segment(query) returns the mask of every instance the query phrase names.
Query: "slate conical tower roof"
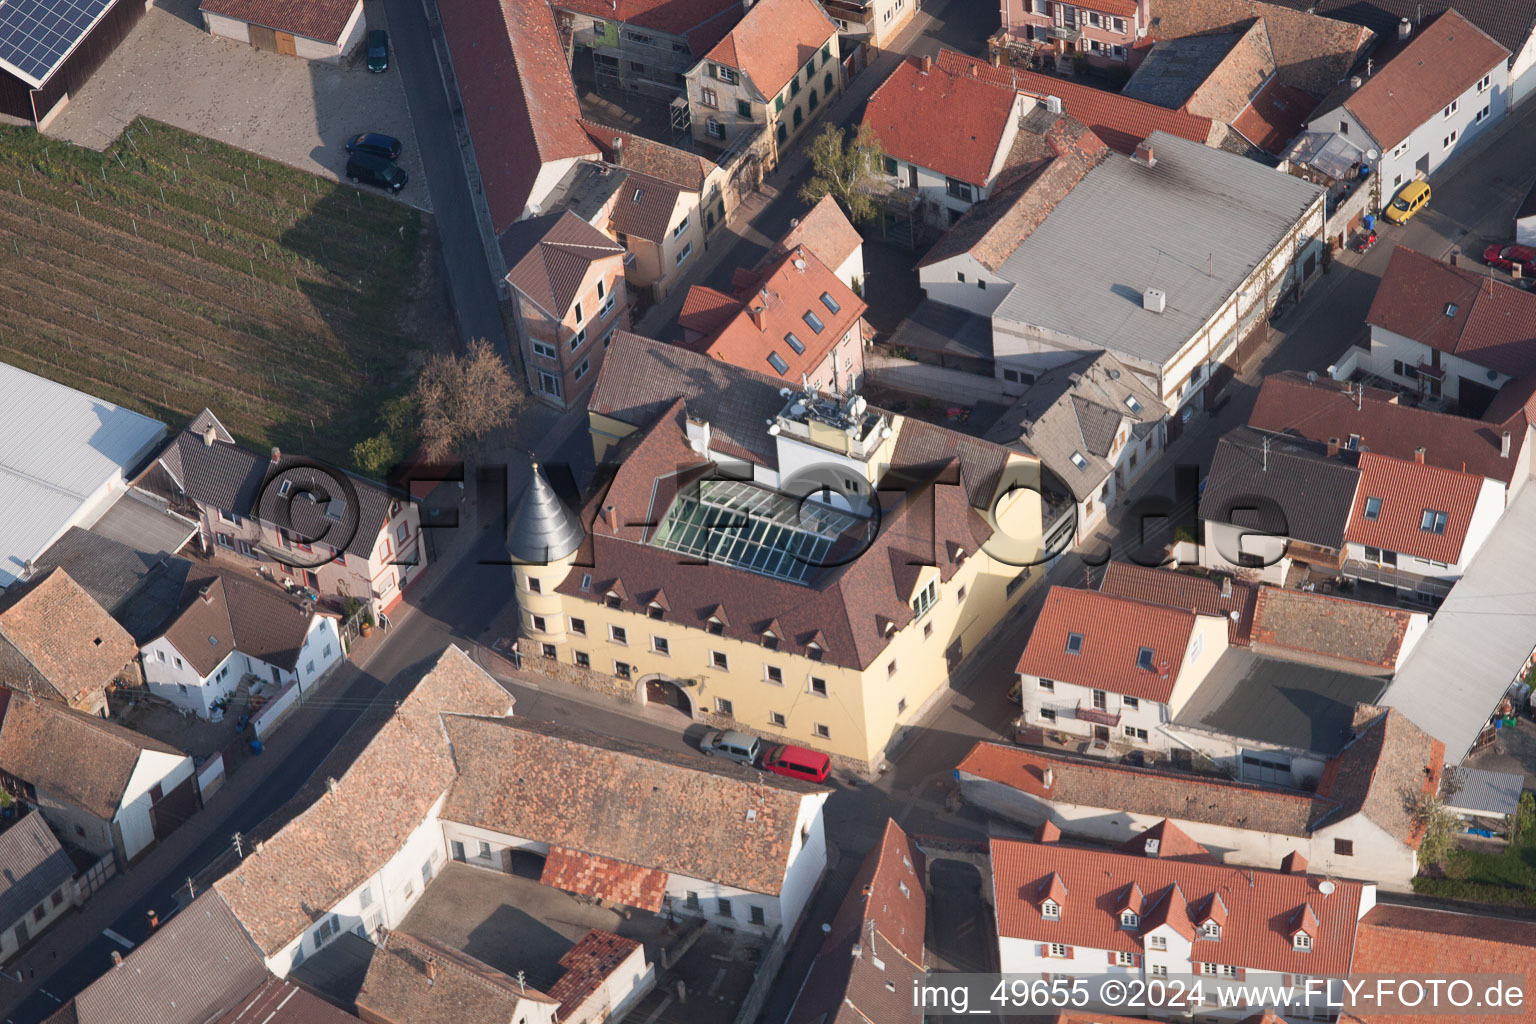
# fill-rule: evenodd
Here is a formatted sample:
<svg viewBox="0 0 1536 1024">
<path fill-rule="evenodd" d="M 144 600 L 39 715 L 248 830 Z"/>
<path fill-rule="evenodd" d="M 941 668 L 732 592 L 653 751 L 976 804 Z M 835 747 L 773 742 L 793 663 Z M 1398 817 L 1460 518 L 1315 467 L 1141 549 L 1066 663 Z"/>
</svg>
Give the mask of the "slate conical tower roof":
<svg viewBox="0 0 1536 1024">
<path fill-rule="evenodd" d="M 517 561 L 530 564 L 547 564 L 569 555 L 579 547 L 585 536 L 577 515 L 563 503 L 544 476 L 538 464 L 532 464 L 532 478 L 514 510 L 509 529 L 507 543 L 509 553 Z"/>
</svg>

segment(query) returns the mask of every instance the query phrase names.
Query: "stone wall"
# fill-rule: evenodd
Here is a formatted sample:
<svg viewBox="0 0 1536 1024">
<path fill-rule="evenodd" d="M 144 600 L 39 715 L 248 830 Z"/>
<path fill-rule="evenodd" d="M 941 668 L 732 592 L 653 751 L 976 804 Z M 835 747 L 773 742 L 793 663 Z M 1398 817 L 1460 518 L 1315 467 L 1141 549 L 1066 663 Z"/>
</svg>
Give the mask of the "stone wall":
<svg viewBox="0 0 1536 1024">
<path fill-rule="evenodd" d="M 522 667 L 559 682 L 568 684 L 629 703 L 639 703 L 634 682 L 620 679 L 612 675 L 543 657 L 540 642 L 527 638 L 519 638 L 517 642 L 518 650 L 522 657 Z"/>
</svg>

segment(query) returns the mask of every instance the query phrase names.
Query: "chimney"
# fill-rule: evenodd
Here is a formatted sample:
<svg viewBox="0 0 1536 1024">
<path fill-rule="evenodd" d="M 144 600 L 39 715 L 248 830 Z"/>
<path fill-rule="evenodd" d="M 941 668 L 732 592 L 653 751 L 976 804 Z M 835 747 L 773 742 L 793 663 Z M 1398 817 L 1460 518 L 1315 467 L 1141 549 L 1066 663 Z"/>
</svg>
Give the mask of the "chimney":
<svg viewBox="0 0 1536 1024">
<path fill-rule="evenodd" d="M 765 307 L 761 305 L 751 305 L 748 310 L 750 318 L 756 327 L 761 331 L 766 329 L 765 318 Z"/>
<path fill-rule="evenodd" d="M 924 55 L 920 61 L 920 72 L 925 75 L 931 71 L 932 62 L 931 57 Z"/>
<path fill-rule="evenodd" d="M 619 523 L 617 513 L 616 506 L 610 504 L 604 506 L 603 515 L 605 521 L 611 531 L 617 531 L 619 527 Z"/>
<path fill-rule="evenodd" d="M 1281 863 L 1281 871 L 1287 874 L 1301 875 L 1306 873 L 1307 865 L 1306 859 L 1297 851 L 1292 851 L 1285 856 Z"/>
<path fill-rule="evenodd" d="M 1406 17 L 1402 17 L 1398 25 L 1397 36 L 1400 41 L 1406 39 L 1411 35 L 1413 28 L 1411 20 Z"/>
<path fill-rule="evenodd" d="M 1045 99 L 1045 105 L 1048 113 L 1059 114 L 1063 112 L 1062 100 L 1058 97 L 1053 95 L 1048 95 Z"/>
<path fill-rule="evenodd" d="M 202 437 L 206 447 L 212 447 L 216 438 L 216 431 L 214 425 L 210 423 L 204 426 L 202 433 Z"/>
<path fill-rule="evenodd" d="M 1423 445 L 1415 449 L 1414 456 L 1416 462 L 1422 465 L 1425 461 L 1426 449 Z"/>
<path fill-rule="evenodd" d="M 1042 844 L 1046 844 L 1058 842 L 1061 836 L 1061 829 L 1052 821 L 1048 819 L 1038 827 L 1036 841 Z"/>
<path fill-rule="evenodd" d="M 281 461 L 282 454 L 278 446 L 272 446 L 270 453 L 270 460 L 273 465 L 275 465 Z"/>
<path fill-rule="evenodd" d="M 1449 264 L 1453 267 L 1458 267 L 1459 265 L 1460 251 L 1453 249 L 1449 256 Z"/>
<path fill-rule="evenodd" d="M 111 950 L 111 961 L 114 967 L 120 967 L 124 960 L 120 952 L 116 950 Z"/>
<path fill-rule="evenodd" d="M 1148 140 L 1144 140 L 1137 145 L 1133 155 L 1133 161 L 1144 165 L 1148 167 L 1153 167 L 1156 163 L 1153 147 Z"/>
<path fill-rule="evenodd" d="M 1339 451 L 1339 439 L 1336 437 L 1330 437 L 1327 442 L 1326 453 L 1329 458 L 1336 457 Z"/>
<path fill-rule="evenodd" d="M 1508 430 L 1503 430 L 1501 436 L 1501 458 L 1507 459 L 1510 457 L 1512 442 L 1511 432 Z"/>
<path fill-rule="evenodd" d="M 1052 788 L 1054 780 L 1054 770 L 1050 767 L 1046 767 L 1043 771 L 1042 776 L 1042 780 L 1044 788 L 1048 789 Z"/>
<path fill-rule="evenodd" d="M 1350 76 L 1349 83 L 1351 91 L 1359 89 L 1363 83 L 1360 76 Z"/>
<path fill-rule="evenodd" d="M 979 71 L 977 66 L 974 62 L 968 65 L 969 73 L 971 77 L 979 77 Z"/>
<path fill-rule="evenodd" d="M 1162 289 L 1148 288 L 1143 293 L 1142 302 L 1143 308 L 1154 313 L 1162 313 L 1166 307 L 1167 295 Z"/>
<path fill-rule="evenodd" d="M 1230 599 L 1232 596 L 1232 582 L 1231 577 L 1223 577 L 1221 587 L 1221 597 L 1224 599 Z"/>
<path fill-rule="evenodd" d="M 212 599 L 211 592 L 211 586 L 203 586 L 199 591 L 199 598 L 206 604 L 211 604 Z"/>
<path fill-rule="evenodd" d="M 435 958 L 427 957 L 424 964 L 425 973 L 427 977 L 429 986 L 435 982 L 436 970 Z"/>
</svg>

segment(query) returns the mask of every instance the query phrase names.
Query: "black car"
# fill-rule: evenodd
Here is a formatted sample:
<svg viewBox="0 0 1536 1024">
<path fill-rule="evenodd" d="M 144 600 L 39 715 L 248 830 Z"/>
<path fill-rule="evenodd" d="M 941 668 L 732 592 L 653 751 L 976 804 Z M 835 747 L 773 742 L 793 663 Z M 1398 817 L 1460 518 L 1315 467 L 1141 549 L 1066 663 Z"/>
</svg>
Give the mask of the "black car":
<svg viewBox="0 0 1536 1024">
<path fill-rule="evenodd" d="M 346 144 L 347 153 L 366 153 L 390 160 L 397 160 L 402 152 L 402 145 L 399 140 L 387 135 L 376 133 L 362 133 L 350 138 Z"/>
<path fill-rule="evenodd" d="M 346 169 L 347 179 L 353 183 L 364 183 L 398 193 L 408 181 L 407 172 L 388 159 L 366 152 L 357 152 L 350 156 Z"/>
<path fill-rule="evenodd" d="M 367 45 L 367 69 L 371 72 L 385 72 L 389 66 L 389 45 L 387 32 L 383 30 L 372 30 L 368 32 Z"/>
</svg>

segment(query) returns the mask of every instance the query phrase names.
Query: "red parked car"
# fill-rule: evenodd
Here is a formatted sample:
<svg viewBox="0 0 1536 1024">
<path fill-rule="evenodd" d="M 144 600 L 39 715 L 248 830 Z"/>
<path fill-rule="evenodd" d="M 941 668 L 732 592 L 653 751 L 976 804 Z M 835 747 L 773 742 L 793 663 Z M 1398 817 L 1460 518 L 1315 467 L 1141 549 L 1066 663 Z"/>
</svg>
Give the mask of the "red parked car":
<svg viewBox="0 0 1536 1024">
<path fill-rule="evenodd" d="M 830 759 L 826 754 L 796 746 L 780 745 L 772 748 L 763 760 L 763 768 L 773 773 L 817 783 L 825 782 L 830 768 Z"/>
<path fill-rule="evenodd" d="M 1495 244 L 1487 247 L 1484 253 L 1484 261 L 1492 266 L 1505 271 L 1511 271 L 1515 265 L 1519 265 L 1522 276 L 1536 276 L 1536 248 L 1522 245 L 1509 245 Z"/>
</svg>

